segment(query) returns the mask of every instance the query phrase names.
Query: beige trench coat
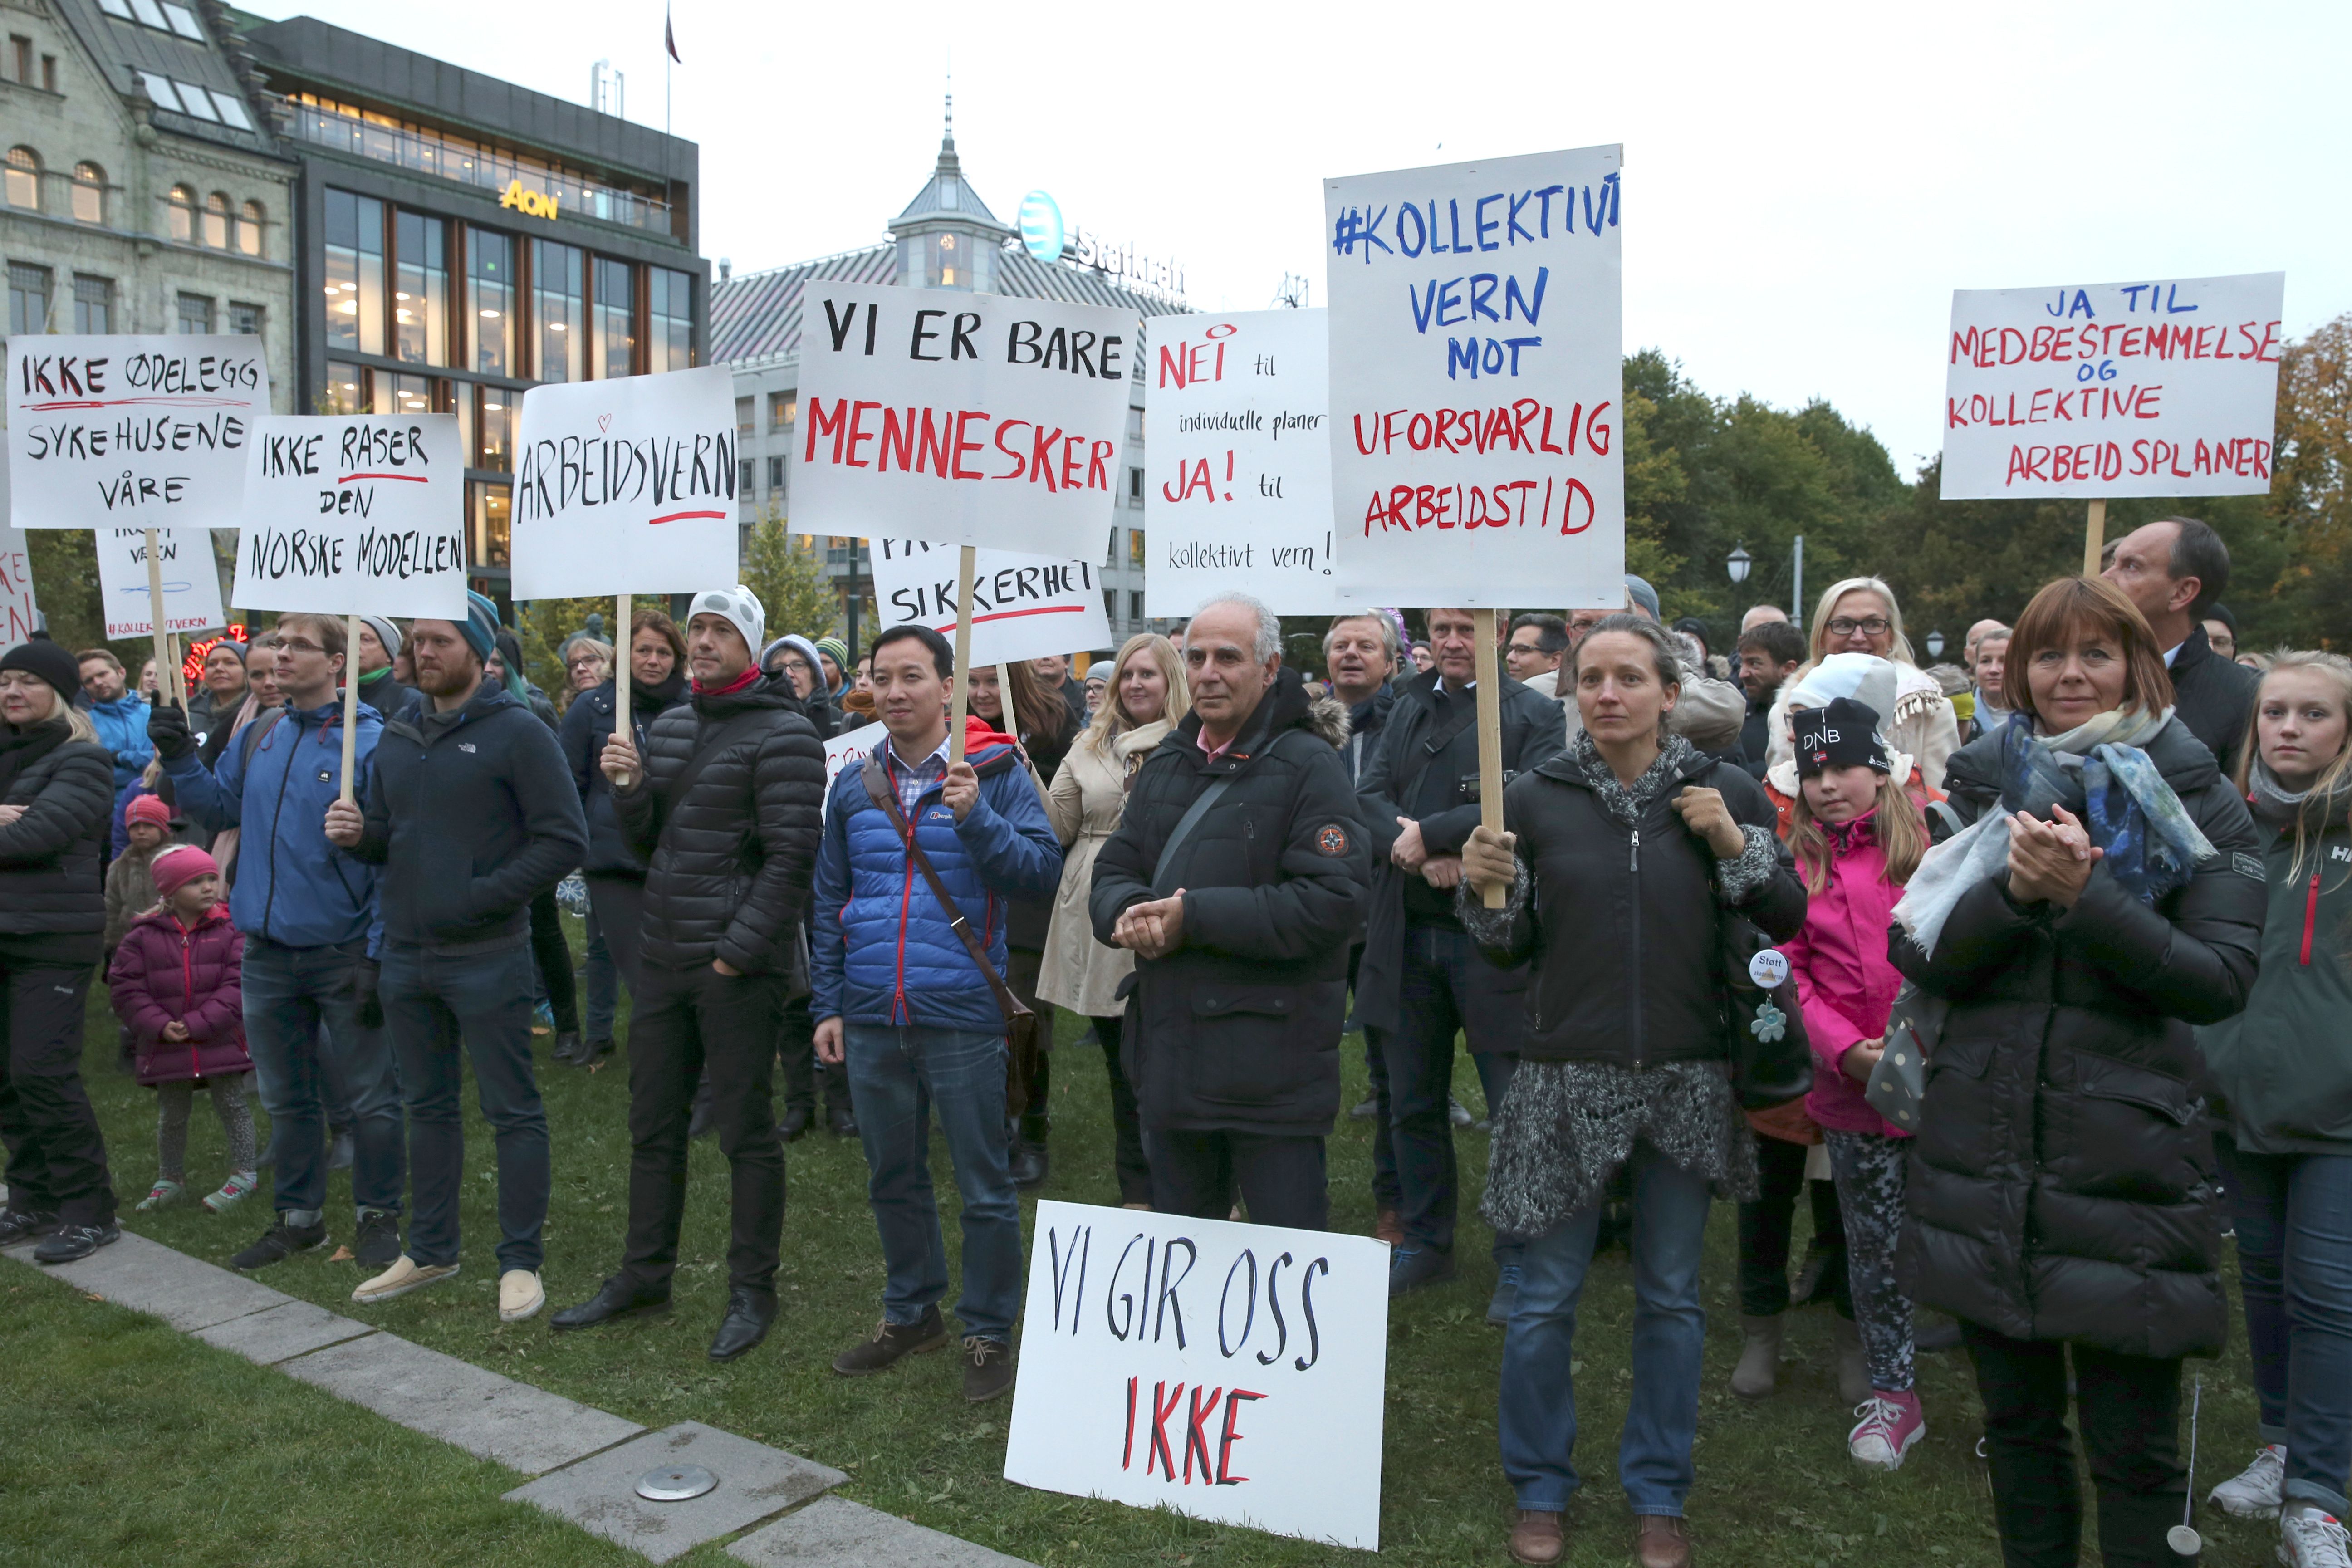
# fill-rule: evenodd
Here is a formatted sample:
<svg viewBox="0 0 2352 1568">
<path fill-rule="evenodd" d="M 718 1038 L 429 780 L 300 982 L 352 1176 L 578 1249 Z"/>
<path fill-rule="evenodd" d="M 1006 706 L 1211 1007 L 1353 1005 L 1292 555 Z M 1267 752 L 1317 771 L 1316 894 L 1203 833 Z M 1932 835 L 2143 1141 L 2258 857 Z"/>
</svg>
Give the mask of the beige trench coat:
<svg viewBox="0 0 2352 1568">
<path fill-rule="evenodd" d="M 1039 999 L 1089 1017 L 1117 1016 L 1125 1010 L 1115 993 L 1133 969 L 1134 956 L 1127 950 L 1105 946 L 1095 941 L 1088 909 L 1095 863 L 1102 845 L 1118 826 L 1130 775 L 1172 729 L 1164 720 L 1129 731 L 1114 740 L 1109 757 L 1097 751 L 1082 735 L 1066 754 L 1052 784 L 1047 803 L 1050 820 L 1066 850 L 1064 870 L 1052 913 L 1036 992 Z"/>
</svg>

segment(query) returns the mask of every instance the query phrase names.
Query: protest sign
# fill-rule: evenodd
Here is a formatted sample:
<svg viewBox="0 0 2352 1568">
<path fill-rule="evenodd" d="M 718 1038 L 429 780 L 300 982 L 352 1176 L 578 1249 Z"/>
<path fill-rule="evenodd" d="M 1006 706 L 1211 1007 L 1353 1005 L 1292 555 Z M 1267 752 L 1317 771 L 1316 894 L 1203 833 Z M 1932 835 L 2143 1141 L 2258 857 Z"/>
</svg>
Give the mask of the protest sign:
<svg viewBox="0 0 2352 1568">
<path fill-rule="evenodd" d="M 26 640 L 40 623 L 29 566 L 28 552 L 24 533 L 8 521 L 8 461 L 5 447 L 0 447 L 0 650 Z"/>
<path fill-rule="evenodd" d="M 862 765 L 865 760 L 887 742 L 887 729 L 877 721 L 835 736 L 824 742 L 828 804 L 832 785 L 845 768 Z"/>
<path fill-rule="evenodd" d="M 225 625 L 217 570 L 210 533 L 204 529 L 153 530 L 154 552 L 152 574 L 149 552 L 150 533 L 145 528 L 110 528 L 94 531 L 107 638 L 111 639 L 202 630 Z M 160 626 L 152 613 L 152 579 L 160 578 L 164 609 Z M 167 679 L 159 664 L 159 679 Z"/>
<path fill-rule="evenodd" d="M 270 416 L 257 422 L 250 446 L 233 602 L 243 607 L 352 616 L 362 614 L 462 620 L 467 612 L 463 464 L 454 415 Z"/>
<path fill-rule="evenodd" d="M 21 332 L 7 343 L 8 443 L 14 471 L 11 519 L 18 528 L 238 528 L 247 442 L 255 423 L 271 410 L 262 338 L 249 335 L 50 335 Z"/>
<path fill-rule="evenodd" d="M 720 365 L 649 375 L 532 387 L 523 395 L 511 514 L 511 593 L 520 600 L 635 592 L 683 593 L 735 584 L 739 577 L 737 502 L 738 458 L 731 373 Z"/>
<path fill-rule="evenodd" d="M 1337 590 L 1346 603 L 1413 605 L 1587 605 L 1620 602 L 1623 595 L 1621 300 L 1621 150 L 1614 145 L 1328 180 L 1330 435 Z"/>
<path fill-rule="evenodd" d="M 799 531 L 876 538 L 911 538 L 1084 559 L 1100 550 L 1124 481 L 1122 459 L 1139 318 L 1129 312 L 1032 299 L 812 280 L 803 298 L 793 525 Z"/>
<path fill-rule="evenodd" d="M 1278 310 L 1220 316 L 1170 316 L 1156 321 L 1147 348 L 1147 411 L 1151 436 L 1145 488 L 1149 536 L 1154 555 L 1146 579 L 1147 609 L 1154 616 L 1188 616 L 1219 592 L 1246 591 L 1280 614 L 1319 615 L 1335 610 L 1326 310 Z"/>
<path fill-rule="evenodd" d="M 1948 345 L 1947 411 L 1940 490 L 1942 499 L 2176 497 L 2266 493 L 2271 486 L 2284 274 L 2265 273 L 2232 277 L 1999 290 L 1955 290 Z"/>
<path fill-rule="evenodd" d="M 1111 636 L 1098 574 L 1089 562 L 984 549 L 975 552 L 971 635 L 966 658 L 973 665 L 983 666 L 1107 647 Z M 959 553 L 957 548 L 919 541 L 875 539 L 870 545 L 877 613 L 884 626 L 918 622 L 953 638 L 958 629 L 956 590 Z"/>
<path fill-rule="evenodd" d="M 1376 1552 L 1379 1548 L 1389 1250 L 1371 1238 L 1046 1201 L 1038 1204 L 1004 1478 L 1034 1488 L 1097 1497 Z"/>
</svg>

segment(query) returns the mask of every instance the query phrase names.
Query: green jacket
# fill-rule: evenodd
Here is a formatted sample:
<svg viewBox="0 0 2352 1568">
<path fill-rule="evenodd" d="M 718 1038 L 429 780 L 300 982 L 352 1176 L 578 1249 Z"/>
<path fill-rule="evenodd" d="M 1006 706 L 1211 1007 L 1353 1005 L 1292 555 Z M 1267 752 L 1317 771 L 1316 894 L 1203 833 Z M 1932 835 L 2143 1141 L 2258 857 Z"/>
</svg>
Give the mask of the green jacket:
<svg viewBox="0 0 2352 1568">
<path fill-rule="evenodd" d="M 2216 1093 L 2216 1104 L 2242 1150 L 2259 1153 L 2343 1155 L 2352 1151 L 2352 834 L 2340 823 L 2323 835 L 2315 857 L 2296 872 L 2293 832 L 2273 836 L 2257 823 L 2269 840 L 2266 859 L 2268 901 L 2258 975 L 2245 1012 L 2198 1033 Z"/>
</svg>

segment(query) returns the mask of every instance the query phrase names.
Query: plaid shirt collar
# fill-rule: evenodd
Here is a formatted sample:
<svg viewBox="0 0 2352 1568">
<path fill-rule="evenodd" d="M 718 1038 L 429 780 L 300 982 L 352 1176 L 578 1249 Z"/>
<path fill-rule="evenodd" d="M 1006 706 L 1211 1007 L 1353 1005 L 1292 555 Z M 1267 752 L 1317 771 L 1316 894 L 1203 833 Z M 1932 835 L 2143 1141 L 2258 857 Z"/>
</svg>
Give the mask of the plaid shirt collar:
<svg viewBox="0 0 2352 1568">
<path fill-rule="evenodd" d="M 915 816 L 918 803 L 925 793 L 944 778 L 949 763 L 949 739 L 944 736 L 938 747 L 920 762 L 910 764 L 902 760 L 894 738 L 887 747 L 889 776 L 898 795 L 902 813 L 911 824 Z"/>
</svg>

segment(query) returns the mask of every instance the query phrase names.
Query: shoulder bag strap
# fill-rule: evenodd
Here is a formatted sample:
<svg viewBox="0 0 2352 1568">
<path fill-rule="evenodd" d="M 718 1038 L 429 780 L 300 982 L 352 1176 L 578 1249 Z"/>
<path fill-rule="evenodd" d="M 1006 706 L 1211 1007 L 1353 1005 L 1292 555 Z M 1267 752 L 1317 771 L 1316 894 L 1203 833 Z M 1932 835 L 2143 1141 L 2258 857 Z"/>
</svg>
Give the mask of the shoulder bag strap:
<svg viewBox="0 0 2352 1568">
<path fill-rule="evenodd" d="M 979 938 L 935 872 L 905 816 L 878 753 L 868 755 L 860 771 L 861 781 L 874 804 L 887 813 L 905 847 L 910 860 L 950 920 L 950 924 L 980 970 L 986 976 L 1007 1026 L 1031 1012 L 1013 993 L 1003 977 L 992 963 Z"/>
<path fill-rule="evenodd" d="M 1236 775 L 1226 774 L 1212 782 L 1196 798 L 1177 822 L 1156 861 L 1150 884 L 1153 891 L 1165 898 L 1171 890 L 1165 884 L 1178 852 L 1202 819 L 1230 788 Z"/>
</svg>

